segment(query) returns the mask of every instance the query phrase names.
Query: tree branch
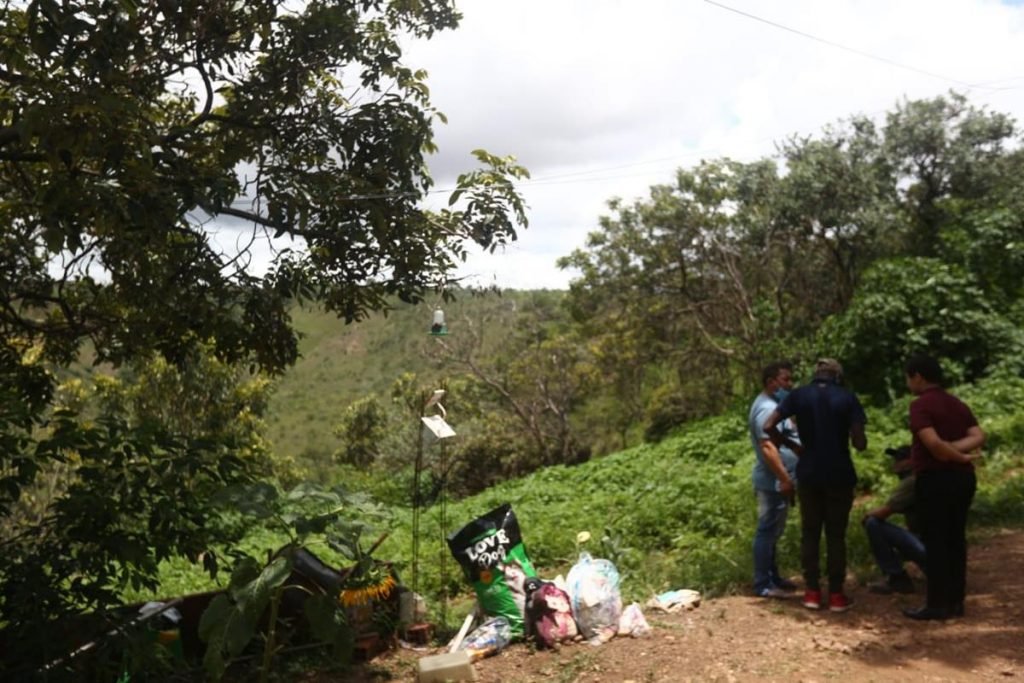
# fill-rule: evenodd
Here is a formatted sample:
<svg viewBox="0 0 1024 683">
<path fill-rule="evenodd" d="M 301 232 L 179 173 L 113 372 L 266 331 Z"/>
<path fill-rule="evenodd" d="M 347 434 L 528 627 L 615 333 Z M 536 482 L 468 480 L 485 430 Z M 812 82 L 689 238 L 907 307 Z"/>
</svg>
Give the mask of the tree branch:
<svg viewBox="0 0 1024 683">
<path fill-rule="evenodd" d="M 1 148 L 13 142 L 19 141 L 21 136 L 19 131 L 12 127 L 5 127 L 0 130 L 0 148 Z"/>
<path fill-rule="evenodd" d="M 281 231 L 292 232 L 296 234 L 302 234 L 293 230 L 287 225 L 281 224 L 268 218 L 255 213 L 232 208 L 228 206 L 223 206 L 216 210 L 203 206 L 199 207 L 212 216 L 221 215 L 226 215 L 244 219 L 268 227 Z"/>
<path fill-rule="evenodd" d="M 44 154 L 38 153 L 27 153 L 12 152 L 8 153 L 0 153 L 0 161 L 21 162 L 43 162 L 47 160 L 47 158 Z"/>
</svg>

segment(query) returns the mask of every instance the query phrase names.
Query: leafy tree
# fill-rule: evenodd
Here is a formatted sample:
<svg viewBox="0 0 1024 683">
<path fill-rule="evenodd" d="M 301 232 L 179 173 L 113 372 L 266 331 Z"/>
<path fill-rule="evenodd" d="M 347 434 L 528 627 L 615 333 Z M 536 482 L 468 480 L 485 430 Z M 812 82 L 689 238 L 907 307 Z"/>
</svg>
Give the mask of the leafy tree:
<svg viewBox="0 0 1024 683">
<path fill-rule="evenodd" d="M 342 440 L 342 446 L 337 455 L 338 459 L 343 463 L 364 467 L 372 464 L 377 457 L 383 440 L 387 433 L 387 415 L 377 399 L 371 396 L 359 400 L 349 405 L 343 413 L 340 425 L 335 430 Z"/>
<path fill-rule="evenodd" d="M 162 560 L 182 555 L 215 571 L 218 557 L 210 548 L 236 538 L 243 530 L 225 526 L 210 500 L 224 485 L 258 476 L 288 475 L 271 456 L 262 433 L 269 381 L 214 359 L 201 344 L 180 364 L 172 365 L 159 355 L 133 361 L 117 375 L 101 373 L 87 380 L 72 377 L 59 385 L 53 396 L 53 412 L 46 427 L 38 429 L 3 474 L 11 494 L 1 521 L 4 551 L 0 557 L 2 613 L 10 626 L 4 636 L 13 644 L 33 646 L 4 659 L 5 674 L 19 679 L 42 664 L 61 663 L 47 672 L 52 677 L 87 675 L 74 668 L 87 663 L 65 658 L 72 646 L 63 639 L 74 632 L 52 625 L 51 618 L 119 603 L 122 588 L 155 592 L 157 567 Z"/>
<path fill-rule="evenodd" d="M 574 412 L 584 401 L 596 378 L 594 365 L 585 345 L 571 333 L 560 331 L 557 324 L 548 325 L 551 313 L 542 300 L 536 310 L 519 312 L 513 329 L 503 329 L 496 332 L 505 335 L 506 343 L 499 353 L 490 356 L 479 352 L 483 345 L 484 325 L 464 321 L 458 336 L 439 341 L 440 357 L 447 366 L 459 370 L 473 380 L 468 389 L 490 419 L 482 420 L 481 430 L 490 434 L 487 440 L 502 440 L 520 445 L 513 450 L 520 456 L 509 473 L 521 474 L 546 465 L 572 463 L 587 459 L 589 449 L 583 441 L 573 420 Z M 505 413 L 505 419 L 495 419 L 495 413 Z"/>
<path fill-rule="evenodd" d="M 1006 183 L 1009 157 L 1008 152 L 1019 132 L 1012 118 L 1004 114 L 986 111 L 969 104 L 965 96 L 951 91 L 948 96 L 903 102 L 887 115 L 884 131 L 884 151 L 894 172 L 892 183 L 899 195 L 900 207 L 906 216 L 905 242 L 908 254 L 918 256 L 939 256 L 940 234 L 951 218 L 944 200 L 955 198 L 970 200 L 979 199 L 999 190 Z"/>
<path fill-rule="evenodd" d="M 523 221 L 523 206 L 508 180 L 526 172 L 508 160 L 477 152 L 486 169 L 462 175 L 456 195 L 460 209 L 431 214 L 418 206 L 431 184 L 423 155 L 433 149 L 431 120 L 439 114 L 430 106 L 424 74 L 401 65 L 397 32 L 423 37 L 456 24 L 458 13 L 446 2 L 312 2 L 297 12 L 273 2 L 191 5 L 40 1 L 2 9 L 4 70 L 0 71 L 0 158 L 4 254 L 0 324 L 5 334 L 47 339 L 46 354 L 67 361 L 83 337 L 92 340 L 98 360 L 120 361 L 139 349 L 157 348 L 173 359 L 190 334 L 215 341 L 219 355 L 256 360 L 277 369 L 294 359 L 295 343 L 285 306 L 291 298 L 315 296 L 348 321 L 385 306 L 388 293 L 414 301 L 453 266 L 469 237 L 489 248 L 515 237 L 513 217 Z M 212 239 L 207 222 L 232 217 L 251 225 L 249 241 L 235 253 L 223 253 Z M 269 273 L 261 278 L 251 272 L 251 243 L 268 238 L 275 253 Z"/>
<path fill-rule="evenodd" d="M 273 468 L 270 446 L 265 439 L 263 421 L 271 388 L 270 379 L 262 375 L 251 375 L 237 366 L 219 361 L 207 345 L 197 345 L 183 362 L 172 364 L 158 354 L 133 360 L 116 375 L 98 374 L 94 378 L 99 411 L 128 415 L 133 423 L 163 428 L 177 434 L 227 445 L 241 458 L 252 461 L 256 473 L 270 474 Z"/>
<path fill-rule="evenodd" d="M 739 392 L 754 389 L 758 367 L 780 357 L 799 358 L 812 352 L 817 331 L 830 316 L 842 316 L 857 299 L 865 272 L 880 260 L 907 257 L 933 257 L 972 274 L 960 291 L 984 294 L 982 317 L 1004 315 L 1020 298 L 1023 275 L 1020 245 L 1020 152 L 1012 150 L 1017 129 L 1010 117 L 970 106 L 962 95 L 900 103 L 881 125 L 859 116 L 826 128 L 820 135 L 783 141 L 777 157 L 744 164 L 723 158 L 677 172 L 674 183 L 652 187 L 648 197 L 628 205 L 616 199 L 585 246 L 559 262 L 581 272 L 570 288 L 569 306 L 584 335 L 600 349 L 605 381 L 594 401 L 624 392 L 644 397 L 650 436 L 662 435 L 682 420 L 719 411 Z M 985 353 L 971 353 L 967 346 L 928 337 L 969 369 L 964 376 L 978 376 Z M 877 276 L 867 296 L 884 296 Z M 846 351 L 861 354 L 850 336 Z M 872 384 L 884 393 L 885 382 Z"/>
<path fill-rule="evenodd" d="M 387 295 L 414 302 L 447 277 L 471 240 L 490 249 L 514 238 L 526 215 L 511 182 L 527 173 L 512 160 L 476 151 L 481 167 L 459 177 L 449 208 L 431 213 L 420 206 L 431 185 L 425 156 L 434 150 L 431 125 L 444 117 L 432 108 L 424 74 L 403 65 L 398 35 L 426 38 L 458 23 L 453 4 L 441 0 L 348 2 L 317 0 L 296 8 L 279 1 L 191 3 L 34 0 L 0 6 L 0 431 L 0 514 L 6 518 L 51 463 L 65 463 L 74 475 L 44 517 L 45 527 L 20 529 L 2 538 L 0 621 L 8 635 L 42 644 L 18 649 L 32 667 L 68 652 L 46 627 L 49 619 L 111 605 L 122 585 L 153 585 L 157 560 L 176 553 L 196 558 L 212 539 L 204 502 L 219 487 L 260 474 L 253 461 L 238 457 L 230 429 L 211 432 L 137 396 L 130 399 L 141 412 L 112 401 L 89 419 L 55 401 L 56 368 L 75 362 L 86 341 L 96 362 L 117 365 L 156 354 L 174 368 L 187 368 L 198 344 L 209 344 L 216 359 L 280 371 L 295 360 L 297 346 L 287 307 L 296 300 L 315 299 L 348 322 L 387 306 Z M 219 246 L 213 232 L 238 228 L 241 236 L 233 250 Z M 271 260 L 262 274 L 252 245 L 266 243 Z"/>
<path fill-rule="evenodd" d="M 652 187 L 649 198 L 627 206 L 616 200 L 609 204 L 614 214 L 601 220 L 602 230 L 589 234 L 586 247 L 559 261 L 561 266 L 579 269 L 582 274 L 570 287 L 570 306 L 576 321 L 600 343 L 602 366 L 610 370 L 623 391 L 649 399 L 655 390 L 664 396 L 700 377 L 702 388 L 686 400 L 692 417 L 719 411 L 731 398 L 736 373 L 750 374 L 767 359 L 792 346 L 791 320 L 798 319 L 802 300 L 794 295 L 785 260 L 798 249 L 799 238 L 781 229 L 777 199 L 782 191 L 776 165 L 769 160 L 747 164 L 723 160 L 703 163 L 691 171 L 678 170 L 675 184 Z M 660 368 L 662 372 L 641 371 L 641 367 Z"/>
<path fill-rule="evenodd" d="M 1019 372 L 1024 351 L 1024 331 L 998 312 L 972 277 L 957 266 L 926 258 L 902 258 L 877 261 L 866 274 L 859 290 L 849 308 L 826 322 L 821 331 L 818 345 L 843 359 L 849 379 L 858 390 L 884 400 L 903 393 L 903 362 L 914 352 L 928 352 L 943 360 L 952 384 L 974 381 L 999 364 L 1012 364 Z"/>
<path fill-rule="evenodd" d="M 992 303 L 1001 310 L 1009 309 L 1024 298 L 1024 190 L 1024 153 L 1017 150 L 1000 159 L 998 165 L 1002 170 L 1000 183 L 981 196 L 948 199 L 942 205 L 949 218 L 941 233 L 939 246 L 944 260 L 958 264 L 971 272 Z"/>
<path fill-rule="evenodd" d="M 871 120 L 855 117 L 845 124 L 826 128 L 820 139 L 789 140 L 779 149 L 786 171 L 775 201 L 756 200 L 756 204 L 774 202 L 777 217 L 773 225 L 778 261 L 767 266 L 781 268 L 780 293 L 786 297 L 787 306 L 780 307 L 784 325 L 793 326 L 800 335 L 811 333 L 825 316 L 849 305 L 862 270 L 876 258 L 898 251 L 903 230 L 895 210 L 896 192 L 891 163 L 883 151 L 883 140 Z"/>
</svg>

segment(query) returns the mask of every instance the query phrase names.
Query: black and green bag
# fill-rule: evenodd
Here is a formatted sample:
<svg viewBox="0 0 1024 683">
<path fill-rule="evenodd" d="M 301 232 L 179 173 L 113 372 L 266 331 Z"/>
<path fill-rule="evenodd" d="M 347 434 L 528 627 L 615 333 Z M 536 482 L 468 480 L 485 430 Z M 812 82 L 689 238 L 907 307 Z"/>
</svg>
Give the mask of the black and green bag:
<svg viewBox="0 0 1024 683">
<path fill-rule="evenodd" d="M 449 548 L 473 586 L 482 610 L 491 617 L 502 616 L 508 620 L 514 637 L 521 637 L 524 632 L 525 592 L 524 579 L 537 576 L 522 541 L 518 523 L 510 504 L 506 503 L 476 519 L 447 538 Z"/>
</svg>

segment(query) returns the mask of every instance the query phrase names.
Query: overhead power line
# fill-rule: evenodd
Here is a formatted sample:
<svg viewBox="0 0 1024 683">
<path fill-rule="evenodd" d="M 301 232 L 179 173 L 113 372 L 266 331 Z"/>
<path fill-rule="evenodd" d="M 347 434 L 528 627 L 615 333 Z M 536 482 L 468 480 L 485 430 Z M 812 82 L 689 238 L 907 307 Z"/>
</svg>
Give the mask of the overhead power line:
<svg viewBox="0 0 1024 683">
<path fill-rule="evenodd" d="M 888 58 L 811 34 L 721 3 L 714 0 L 703 0 L 708 4 L 744 17 L 805 38 L 817 42 L 895 67 L 954 83 L 971 89 L 987 87 L 983 84 L 974 84 L 896 61 Z"/>
</svg>

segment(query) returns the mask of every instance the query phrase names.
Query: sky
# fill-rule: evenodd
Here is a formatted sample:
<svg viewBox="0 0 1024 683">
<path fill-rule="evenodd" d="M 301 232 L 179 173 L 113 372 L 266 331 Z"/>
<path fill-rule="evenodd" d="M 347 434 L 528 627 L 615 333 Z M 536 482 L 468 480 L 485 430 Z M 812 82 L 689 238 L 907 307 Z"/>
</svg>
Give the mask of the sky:
<svg viewBox="0 0 1024 683">
<path fill-rule="evenodd" d="M 557 269 L 556 260 L 583 246 L 588 233 L 596 230 L 610 198 L 641 199 L 651 185 L 672 182 L 674 170 L 724 156 L 746 161 L 774 154 L 775 142 L 793 134 L 815 134 L 825 126 L 858 113 L 879 117 L 902 100 L 932 97 L 955 89 L 966 94 L 973 104 L 1024 118 L 1024 0 L 789 0 L 785 2 L 758 0 L 585 0 L 463 0 L 457 4 L 464 17 L 458 29 L 404 44 L 407 65 L 428 70 L 432 103 L 449 118 L 435 129 L 440 152 L 429 161 L 436 189 L 452 188 L 456 176 L 474 166 L 471 149 L 515 155 L 532 177 L 518 186 L 529 207 L 529 226 L 512 246 L 492 256 L 476 251 L 459 273 L 469 284 L 527 289 L 567 287 L 576 273 Z"/>
</svg>

